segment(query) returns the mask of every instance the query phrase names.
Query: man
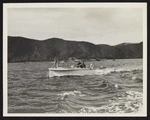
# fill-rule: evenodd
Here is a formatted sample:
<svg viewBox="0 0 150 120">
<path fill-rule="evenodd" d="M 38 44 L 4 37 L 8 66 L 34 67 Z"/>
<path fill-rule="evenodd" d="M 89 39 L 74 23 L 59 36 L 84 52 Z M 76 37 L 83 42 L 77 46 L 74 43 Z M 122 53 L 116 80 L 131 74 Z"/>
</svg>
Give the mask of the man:
<svg viewBox="0 0 150 120">
<path fill-rule="evenodd" d="M 57 68 L 58 66 L 58 60 L 55 56 L 54 61 L 54 63 L 52 67 L 53 68 Z"/>
<path fill-rule="evenodd" d="M 86 66 L 83 61 L 82 64 L 81 68 L 86 68 Z"/>
<path fill-rule="evenodd" d="M 81 62 L 77 62 L 79 63 L 75 66 L 78 68 L 80 68 L 81 64 Z"/>
<path fill-rule="evenodd" d="M 78 62 L 77 67 L 78 68 L 86 68 L 86 64 L 85 66 L 84 62 L 80 63 L 82 62 Z"/>
<path fill-rule="evenodd" d="M 94 65 L 91 63 L 90 65 L 90 69 L 94 69 Z"/>
</svg>

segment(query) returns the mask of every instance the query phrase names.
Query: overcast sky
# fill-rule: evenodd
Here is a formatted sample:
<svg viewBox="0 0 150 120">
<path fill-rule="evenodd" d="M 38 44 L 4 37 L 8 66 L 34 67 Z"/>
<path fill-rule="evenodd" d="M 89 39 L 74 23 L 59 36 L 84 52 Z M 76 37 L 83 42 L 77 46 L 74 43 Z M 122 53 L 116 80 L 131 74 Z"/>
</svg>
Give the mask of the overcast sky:
<svg viewBox="0 0 150 120">
<path fill-rule="evenodd" d="M 86 41 L 91 42 L 95 44 L 107 44 L 114 45 L 125 42 L 130 42 L 137 43 L 142 41 L 143 36 L 143 29 L 142 31 L 143 26 L 143 22 L 142 9 L 140 8 L 31 8 L 9 8 L 8 13 L 8 35 L 11 36 L 19 36 L 36 39 L 41 40 L 42 40 L 54 37 L 62 38 L 67 40 Z"/>
</svg>

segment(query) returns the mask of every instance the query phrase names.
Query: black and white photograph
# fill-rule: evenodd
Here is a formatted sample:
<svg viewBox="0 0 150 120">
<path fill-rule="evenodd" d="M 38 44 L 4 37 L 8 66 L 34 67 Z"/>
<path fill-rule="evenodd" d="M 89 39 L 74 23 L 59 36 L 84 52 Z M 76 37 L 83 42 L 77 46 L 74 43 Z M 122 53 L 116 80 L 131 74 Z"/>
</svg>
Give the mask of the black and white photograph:
<svg viewBox="0 0 150 120">
<path fill-rule="evenodd" d="M 4 3 L 3 8 L 3 60 L 3 116 L 105 116 L 146 116 L 147 112 L 147 29 L 147 3 L 15 3 Z"/>
</svg>

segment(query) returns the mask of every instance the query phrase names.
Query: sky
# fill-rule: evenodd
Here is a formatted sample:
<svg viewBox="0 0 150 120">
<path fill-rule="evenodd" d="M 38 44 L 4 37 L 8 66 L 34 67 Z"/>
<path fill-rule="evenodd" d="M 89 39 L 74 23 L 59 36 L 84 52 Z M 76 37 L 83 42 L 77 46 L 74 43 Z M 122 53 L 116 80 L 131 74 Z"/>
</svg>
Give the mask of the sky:
<svg viewBox="0 0 150 120">
<path fill-rule="evenodd" d="M 85 41 L 90 42 L 96 44 L 105 44 L 114 45 L 126 42 L 133 43 L 138 43 L 142 41 L 143 39 L 143 15 L 142 8 L 9 8 L 8 11 L 8 35 L 11 36 L 20 36 L 34 39 L 43 40 L 54 37 L 61 38 L 66 40 L 79 41 Z"/>
</svg>

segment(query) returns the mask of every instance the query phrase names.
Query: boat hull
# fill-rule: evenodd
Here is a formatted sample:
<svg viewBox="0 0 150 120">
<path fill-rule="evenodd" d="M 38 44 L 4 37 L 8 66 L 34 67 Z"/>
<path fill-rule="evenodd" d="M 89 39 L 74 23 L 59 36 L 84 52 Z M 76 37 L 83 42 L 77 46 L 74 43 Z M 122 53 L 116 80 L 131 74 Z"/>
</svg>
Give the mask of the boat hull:
<svg viewBox="0 0 150 120">
<path fill-rule="evenodd" d="M 90 75 L 94 75 L 98 73 L 98 70 L 94 69 L 95 70 L 92 70 L 88 68 L 49 68 L 49 77 L 60 76 L 79 76 Z"/>
</svg>

